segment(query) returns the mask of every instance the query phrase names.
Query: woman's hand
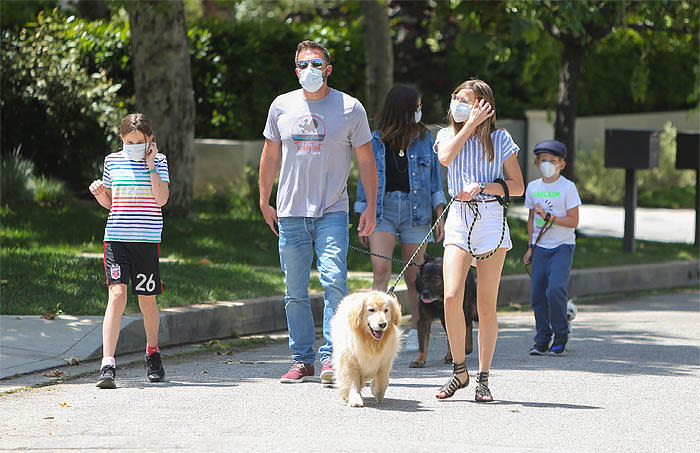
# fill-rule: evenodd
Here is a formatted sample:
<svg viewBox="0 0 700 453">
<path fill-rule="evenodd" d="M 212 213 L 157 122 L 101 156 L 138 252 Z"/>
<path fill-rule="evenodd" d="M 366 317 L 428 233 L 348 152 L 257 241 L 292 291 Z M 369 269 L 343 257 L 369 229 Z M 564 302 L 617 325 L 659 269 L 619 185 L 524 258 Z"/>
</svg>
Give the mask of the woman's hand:
<svg viewBox="0 0 700 453">
<path fill-rule="evenodd" d="M 441 242 L 444 237 L 444 218 L 443 216 L 438 222 L 435 228 L 435 242 Z"/>
<path fill-rule="evenodd" d="M 494 115 L 495 111 L 487 101 L 483 99 L 480 99 L 475 102 L 468 118 L 467 123 L 475 128 L 483 122 Z"/>
<path fill-rule="evenodd" d="M 369 248 L 369 236 L 358 236 L 359 240 L 359 241 L 363 247 L 368 248 Z"/>
<path fill-rule="evenodd" d="M 463 190 L 458 193 L 456 197 L 459 201 L 470 201 L 479 193 L 481 189 L 478 183 L 471 183 L 466 185 Z"/>
<path fill-rule="evenodd" d="M 530 265 L 532 262 L 532 257 L 533 249 L 529 247 L 523 258 L 523 261 L 525 265 Z"/>
</svg>

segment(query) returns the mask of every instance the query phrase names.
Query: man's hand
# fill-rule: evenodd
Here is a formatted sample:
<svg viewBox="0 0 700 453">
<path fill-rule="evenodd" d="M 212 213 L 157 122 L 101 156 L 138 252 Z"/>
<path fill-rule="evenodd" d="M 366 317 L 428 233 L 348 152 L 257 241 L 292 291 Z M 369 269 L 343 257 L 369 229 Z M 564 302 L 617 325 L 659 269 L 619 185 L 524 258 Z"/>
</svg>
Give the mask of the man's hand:
<svg viewBox="0 0 700 453">
<path fill-rule="evenodd" d="M 369 207 L 364 210 L 360 217 L 359 221 L 358 230 L 358 236 L 369 236 L 373 232 L 376 225 L 376 207 Z"/>
<path fill-rule="evenodd" d="M 93 181 L 89 187 L 90 192 L 96 197 L 107 194 L 106 193 L 106 189 L 101 179 L 96 179 L 98 180 Z"/>
<path fill-rule="evenodd" d="M 280 236 L 277 230 L 276 225 L 278 223 L 278 219 L 276 211 L 273 207 L 268 204 L 266 205 L 261 205 L 260 208 L 267 224 L 268 224 L 275 235 Z"/>
</svg>

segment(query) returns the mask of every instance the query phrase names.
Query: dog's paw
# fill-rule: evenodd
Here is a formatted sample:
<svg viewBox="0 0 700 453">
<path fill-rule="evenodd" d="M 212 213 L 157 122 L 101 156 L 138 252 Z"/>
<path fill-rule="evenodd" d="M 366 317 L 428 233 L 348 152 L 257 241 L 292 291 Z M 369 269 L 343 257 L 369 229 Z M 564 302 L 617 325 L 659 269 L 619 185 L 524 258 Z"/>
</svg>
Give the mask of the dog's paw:
<svg viewBox="0 0 700 453">
<path fill-rule="evenodd" d="M 410 362 L 409 365 L 410 368 L 421 368 L 425 367 L 425 361 L 421 361 L 415 360 L 417 361 Z"/>
<path fill-rule="evenodd" d="M 348 405 L 351 407 L 363 407 L 363 401 L 361 395 L 358 393 L 351 393 L 348 398 Z"/>
</svg>

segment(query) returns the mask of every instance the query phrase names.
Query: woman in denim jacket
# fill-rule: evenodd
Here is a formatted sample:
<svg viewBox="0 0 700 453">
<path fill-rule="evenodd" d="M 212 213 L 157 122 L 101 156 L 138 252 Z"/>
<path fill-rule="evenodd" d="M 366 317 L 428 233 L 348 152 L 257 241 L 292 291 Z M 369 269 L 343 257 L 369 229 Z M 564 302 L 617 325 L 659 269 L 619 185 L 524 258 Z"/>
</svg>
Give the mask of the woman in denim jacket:
<svg viewBox="0 0 700 453">
<path fill-rule="evenodd" d="M 397 237 L 401 244 L 403 259 L 407 260 L 412 256 L 429 231 L 432 223 L 433 208 L 439 216 L 445 202 L 440 164 L 433 150 L 434 139 L 421 122 L 421 94 L 414 88 L 398 85 L 389 91 L 379 117 L 379 129 L 373 132 L 372 146 L 378 171 L 377 226 L 369 238 L 371 252 L 392 257 Z M 407 285 L 412 317 L 412 325 L 408 335 L 405 350 L 414 352 L 418 350 L 417 324 L 419 300 L 415 285 L 417 268 L 410 265 L 403 277 Z M 391 262 L 385 259 L 372 256 L 373 274 L 373 290 L 386 291 L 391 274 Z M 353 209 L 360 214 L 367 206 L 365 191 L 360 180 L 357 189 L 357 200 Z M 444 233 L 443 219 L 435 228 L 437 242 L 443 239 Z M 422 263 L 425 246 L 413 260 L 417 263 Z M 360 237 L 361 243 L 367 248 L 367 237 Z"/>
</svg>

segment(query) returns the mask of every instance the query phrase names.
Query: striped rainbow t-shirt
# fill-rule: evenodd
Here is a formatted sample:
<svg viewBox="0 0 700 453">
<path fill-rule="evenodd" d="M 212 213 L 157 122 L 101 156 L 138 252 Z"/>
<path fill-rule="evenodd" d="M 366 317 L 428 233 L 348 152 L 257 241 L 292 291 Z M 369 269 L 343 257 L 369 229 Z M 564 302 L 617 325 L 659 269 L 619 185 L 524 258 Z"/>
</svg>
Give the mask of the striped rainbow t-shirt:
<svg viewBox="0 0 700 453">
<path fill-rule="evenodd" d="M 122 150 L 108 155 L 104 160 L 103 185 L 112 191 L 112 203 L 105 230 L 104 241 L 133 242 L 145 242 L 160 243 L 163 223 L 161 208 L 156 202 L 151 190 L 150 176 L 145 161 L 133 161 L 128 159 Z M 160 177 L 164 182 L 169 183 L 169 176 L 167 160 L 163 154 L 158 153 L 155 158 L 155 167 Z"/>
</svg>

